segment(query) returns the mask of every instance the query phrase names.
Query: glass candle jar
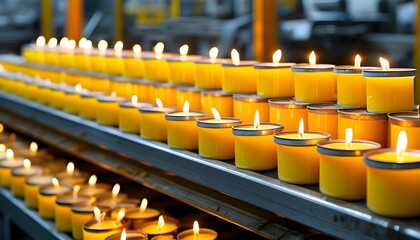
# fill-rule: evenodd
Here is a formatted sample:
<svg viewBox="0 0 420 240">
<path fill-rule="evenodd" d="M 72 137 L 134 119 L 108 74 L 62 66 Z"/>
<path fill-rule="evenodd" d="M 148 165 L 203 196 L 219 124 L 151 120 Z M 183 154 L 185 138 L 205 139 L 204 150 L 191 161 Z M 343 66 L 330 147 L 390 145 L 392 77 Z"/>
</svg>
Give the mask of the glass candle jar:
<svg viewBox="0 0 420 240">
<path fill-rule="evenodd" d="M 183 112 L 177 112 L 167 113 L 165 116 L 167 127 L 167 141 L 169 146 L 173 148 L 179 149 L 190 150 L 198 150 L 198 128 L 196 123 L 198 119 L 204 117 L 206 113 L 195 111 L 190 111 L 185 113 Z"/>
<path fill-rule="evenodd" d="M 310 103 L 304 103 L 298 102 L 291 98 L 280 98 L 276 99 L 268 99 L 269 107 L 269 122 L 279 123 L 283 125 L 285 131 L 294 130 L 298 130 L 299 126 L 300 119 L 303 119 L 304 123 L 304 130 L 307 130 L 308 122 L 308 114 L 307 107 Z"/>
<path fill-rule="evenodd" d="M 210 90 L 208 91 L 202 91 L 201 94 L 201 101 L 202 111 L 206 113 L 206 115 L 211 115 L 212 113 L 211 108 L 213 108 L 217 109 L 217 110 L 221 116 L 226 117 L 233 117 L 233 95 L 222 91 L 216 90 Z"/>
<path fill-rule="evenodd" d="M 257 95 L 264 98 L 270 98 L 293 97 L 294 95 L 294 75 L 291 70 L 291 66 L 296 65 L 293 63 L 259 63 L 254 65 L 257 75 Z"/>
<path fill-rule="evenodd" d="M 190 108 L 191 110 L 200 111 L 202 110 L 201 95 L 201 90 L 196 88 L 192 86 L 180 86 L 182 87 L 177 87 L 177 96 L 176 94 L 177 101 L 177 105 L 176 105 L 179 109 L 183 109 L 183 105 L 187 100 L 190 104 Z"/>
<path fill-rule="evenodd" d="M 398 136 L 400 131 L 405 131 L 409 140 L 407 144 L 407 149 L 420 149 L 420 114 L 417 112 L 398 112 L 394 113 L 388 113 L 388 140 L 390 148 L 396 148 Z"/>
<path fill-rule="evenodd" d="M 233 102 L 233 116 L 241 119 L 243 123 L 253 123 L 256 110 L 258 110 L 260 117 L 261 122 L 269 122 L 269 112 L 268 99 L 260 97 L 254 94 L 234 94 L 233 97 L 234 101 Z"/>
<path fill-rule="evenodd" d="M 223 73 L 222 78 L 222 91 L 229 93 L 255 93 L 257 90 L 257 76 L 253 66 L 257 62 L 253 61 L 241 61 L 239 65 L 236 65 L 232 63 L 223 63 L 222 66 Z"/>
<path fill-rule="evenodd" d="M 338 109 L 341 108 L 334 103 L 321 103 L 319 104 L 312 104 L 308 105 L 307 109 L 308 115 L 308 130 L 315 131 L 326 132 L 330 134 L 332 139 L 336 139 L 338 136 Z"/>
</svg>

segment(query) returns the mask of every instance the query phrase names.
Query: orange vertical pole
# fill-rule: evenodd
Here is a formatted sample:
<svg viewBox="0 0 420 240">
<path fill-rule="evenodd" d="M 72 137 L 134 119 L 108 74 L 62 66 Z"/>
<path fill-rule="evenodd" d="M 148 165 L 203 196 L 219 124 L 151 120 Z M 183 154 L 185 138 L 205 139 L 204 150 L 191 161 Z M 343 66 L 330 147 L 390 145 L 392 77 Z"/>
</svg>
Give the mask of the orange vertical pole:
<svg viewBox="0 0 420 240">
<path fill-rule="evenodd" d="M 68 0 L 67 2 L 68 6 L 67 15 L 66 30 L 66 34 L 69 39 L 73 39 L 77 41 L 82 37 L 83 21 L 83 0 Z"/>
<path fill-rule="evenodd" d="M 52 0 L 41 0 L 41 5 L 40 24 L 40 34 L 45 37 L 48 41 L 52 36 L 53 38 L 53 4 Z"/>
<path fill-rule="evenodd" d="M 276 8 L 276 0 L 254 0 L 254 17 L 253 26 L 255 59 L 258 61 L 271 61 L 272 55 L 275 51 L 277 47 L 277 28 L 278 24 Z"/>
</svg>

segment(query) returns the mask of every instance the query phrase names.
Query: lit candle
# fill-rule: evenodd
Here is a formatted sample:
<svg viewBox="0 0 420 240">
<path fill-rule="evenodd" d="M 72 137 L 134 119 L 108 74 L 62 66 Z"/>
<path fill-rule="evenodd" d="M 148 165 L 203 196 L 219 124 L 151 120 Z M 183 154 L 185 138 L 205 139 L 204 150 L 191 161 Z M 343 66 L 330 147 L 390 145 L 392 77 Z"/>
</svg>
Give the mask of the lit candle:
<svg viewBox="0 0 420 240">
<path fill-rule="evenodd" d="M 92 41 L 88 40 L 85 38 L 81 38 L 78 44 L 79 48 L 75 55 L 74 56 L 76 67 L 77 68 L 81 70 L 90 70 L 91 68 L 90 63 L 91 65 L 90 58 L 92 52 L 93 44 L 92 46 Z"/>
<path fill-rule="evenodd" d="M 46 105 L 48 104 L 48 98 L 50 90 L 49 89 L 51 83 L 47 78 L 46 80 L 42 80 L 36 83 L 36 85 L 38 89 L 36 90 L 35 91 L 35 101 L 41 104 Z"/>
<path fill-rule="evenodd" d="M 303 118 L 301 118 L 298 131 L 284 131 L 274 135 L 274 140 L 277 145 L 278 178 L 283 181 L 295 184 L 317 184 L 319 181 L 319 155 L 317 151 L 317 143 L 324 140 L 328 140 L 331 134 L 319 132 L 304 132 L 304 123 Z"/>
<path fill-rule="evenodd" d="M 105 95 L 104 94 L 103 92 L 81 91 L 80 96 L 81 100 L 82 98 L 83 104 L 80 109 L 79 114 L 80 117 L 86 119 L 92 120 L 96 120 L 96 115 L 97 109 L 99 102 L 97 101 L 97 97 Z"/>
<path fill-rule="evenodd" d="M 65 95 L 64 99 L 64 103 L 63 110 L 68 113 L 78 115 L 83 104 L 80 94 L 82 92 L 83 88 L 81 84 L 77 84 L 74 88 L 68 88 L 64 90 Z"/>
<path fill-rule="evenodd" d="M 419 140 L 420 132 L 420 114 L 417 110 L 416 112 L 404 112 L 388 113 L 389 133 L 388 131 L 389 140 L 388 138 L 390 148 L 395 148 L 397 145 L 398 136 L 401 131 L 406 132 L 407 136 L 411 141 L 407 143 L 407 149 L 420 149 L 420 138 Z"/>
<path fill-rule="evenodd" d="M 210 90 L 208 91 L 202 91 L 201 94 L 201 99 L 202 111 L 206 113 L 206 115 L 211 115 L 212 113 L 212 108 L 217 108 L 221 116 L 228 117 L 233 117 L 233 94 L 226 93 L 222 91 L 218 90 Z"/>
<path fill-rule="evenodd" d="M 141 124 L 140 125 L 140 129 L 141 137 L 145 139 L 166 142 L 167 140 L 167 122 L 165 119 L 165 114 L 176 110 L 176 108 L 170 107 L 164 107 L 162 102 L 160 98 L 156 98 L 156 106 L 152 107 L 141 108 L 139 109 L 141 116 L 140 120 Z"/>
<path fill-rule="evenodd" d="M 50 184 L 52 179 L 52 175 L 36 175 L 34 176 L 30 176 L 26 178 L 25 183 L 23 188 L 24 192 L 24 200 L 27 207 L 37 209 L 38 207 L 38 198 L 37 196 L 40 186 L 46 185 Z"/>
<path fill-rule="evenodd" d="M 193 225 L 193 229 L 187 230 L 182 232 L 177 235 L 177 239 L 180 240 L 213 240 L 217 238 L 217 232 L 213 230 L 205 228 L 200 228 L 198 222 L 194 221 Z"/>
<path fill-rule="evenodd" d="M 205 113 L 197 111 L 189 111 L 189 102 L 185 101 L 182 112 L 176 112 L 166 113 L 165 117 L 167 125 L 167 141 L 168 145 L 172 148 L 188 150 L 194 150 L 198 149 L 198 128 L 196 124 L 197 119 L 205 116 Z"/>
<path fill-rule="evenodd" d="M 154 99 L 159 98 L 168 106 L 177 106 L 177 90 L 176 85 L 169 83 L 154 83 L 151 89 L 151 98 Z"/>
<path fill-rule="evenodd" d="M 148 107 L 152 107 L 152 104 L 142 102 L 138 102 L 138 98 L 135 94 L 131 98 L 131 102 L 120 102 L 119 105 L 119 110 L 118 125 L 120 130 L 124 132 L 136 133 L 138 134 L 140 133 L 141 117 L 139 110 L 141 108 Z"/>
<path fill-rule="evenodd" d="M 139 205 L 139 200 L 128 199 L 126 194 L 124 194 L 120 193 L 120 184 L 116 183 L 113 187 L 110 195 L 109 192 L 104 192 L 96 194 L 95 196 L 97 200 L 95 203 L 95 205 L 101 208 L 106 208 L 113 209 L 118 207 L 122 202 L 128 203 L 135 203 L 137 207 L 138 203 Z M 111 217 L 113 217 L 112 215 L 111 213 Z"/>
<path fill-rule="evenodd" d="M 176 105 L 180 110 L 185 102 L 186 101 L 190 102 L 190 109 L 193 110 L 200 111 L 202 110 L 201 97 L 201 90 L 195 87 L 191 86 L 180 86 L 182 87 L 177 87 L 176 93 L 177 105 Z"/>
<path fill-rule="evenodd" d="M 222 63 L 222 73 L 223 71 L 222 80 L 222 90 L 228 93 L 255 93 L 257 90 L 257 79 L 256 72 L 252 66 L 257 62 L 253 61 L 241 61 L 238 51 L 234 48 L 231 52 L 232 63 Z"/>
<path fill-rule="evenodd" d="M 209 58 L 195 61 L 196 70 L 195 83 L 195 87 L 202 89 L 222 89 L 222 63 L 228 61 L 225 59 L 216 59 L 219 51 L 217 47 L 212 47 L 209 51 Z"/>
<path fill-rule="evenodd" d="M 75 68 L 76 66 L 75 60 L 74 57 L 74 52 L 76 45 L 76 41 L 71 39 L 71 40 L 64 37 L 60 42 L 60 51 L 58 55 L 58 59 L 60 67 L 71 68 Z"/>
<path fill-rule="evenodd" d="M 403 218 L 410 217 L 416 217 L 420 216 L 420 190 L 417 185 L 420 179 L 420 151 L 416 150 L 406 150 L 408 141 L 406 132 L 402 131 L 399 133 L 398 142 L 396 148 L 390 149 L 382 149 L 366 153 L 364 157 L 365 164 L 367 165 L 367 205 L 370 210 L 378 214 L 389 217 Z"/>
<path fill-rule="evenodd" d="M 114 92 L 115 90 L 116 95 L 122 97 L 129 99 L 133 94 L 132 82 L 133 80 L 128 78 L 117 76 L 109 78 L 112 83 L 113 89 Z"/>
<path fill-rule="evenodd" d="M 105 239 L 107 240 L 146 240 L 148 239 L 148 235 L 145 233 L 138 230 L 127 230 L 127 232 L 124 228 L 123 231 L 121 233 L 117 233 L 110 236 Z"/>
<path fill-rule="evenodd" d="M 64 84 L 51 84 L 49 87 L 50 92 L 49 93 L 48 102 L 47 104 L 51 107 L 61 110 L 64 108 L 65 95 L 64 90 L 68 87 Z"/>
<path fill-rule="evenodd" d="M 168 234 L 172 235 L 176 233 L 180 225 L 179 221 L 173 218 L 166 216 L 164 218 L 162 214 L 157 221 L 154 221 L 146 222 L 140 225 L 138 230 L 142 231 L 146 233 L 151 237 L 158 235 L 163 235 Z"/>
<path fill-rule="evenodd" d="M 13 150 L 9 149 L 7 149 L 5 155 L 5 160 L 1 161 L 0 162 L 0 186 L 7 188 L 9 188 L 11 184 L 11 177 L 12 179 L 11 170 L 14 168 L 20 167 L 23 165 L 23 161 L 24 159 L 20 157 L 15 158 Z"/>
<path fill-rule="evenodd" d="M 57 197 L 54 205 L 55 221 L 55 226 L 58 231 L 65 232 L 72 232 L 71 219 L 71 206 L 74 204 L 88 204 L 91 199 L 89 197 L 79 196 L 80 187 L 79 185 L 75 185 L 71 194 L 63 194 Z"/>
<path fill-rule="evenodd" d="M 108 44 L 106 40 L 100 40 L 98 44 L 98 48 L 90 57 L 90 66 L 92 71 L 100 73 L 105 73 L 106 71 L 106 59 L 105 61 L 108 45 Z"/>
<path fill-rule="evenodd" d="M 101 183 L 97 183 L 97 176 L 93 174 L 89 179 L 87 185 L 83 185 L 80 190 L 79 194 L 80 196 L 84 196 L 93 197 L 97 195 L 107 191 L 111 189 L 111 187 L 109 184 Z"/>
<path fill-rule="evenodd" d="M 155 100 L 156 99 L 152 96 L 153 86 L 153 82 L 148 80 L 143 79 L 137 80 L 139 79 L 134 79 L 131 81 L 133 94 L 138 96 L 138 100 L 141 102 L 153 103 Z"/>
<path fill-rule="evenodd" d="M 101 213 L 98 208 L 94 208 L 94 215 L 95 217 L 91 219 L 84 223 L 83 228 L 83 239 L 86 240 L 99 240 L 99 239 L 103 240 L 107 237 L 114 234 L 118 233 L 122 231 L 122 229 L 127 228 L 130 222 L 124 220 L 125 212 L 121 210 L 118 215 L 117 219 L 107 218 L 105 217 L 106 213 L 104 212 Z"/>
<path fill-rule="evenodd" d="M 45 53 L 45 63 L 49 65 L 58 65 L 57 46 L 58 42 L 56 38 L 52 37 L 54 38 L 49 39 Z"/>
<path fill-rule="evenodd" d="M 403 111 L 410 111 L 414 109 L 414 78 L 416 75 L 416 69 L 398 68 L 390 68 L 387 60 L 380 58 L 382 70 L 363 70 L 363 75 L 366 79 L 366 86 L 367 108 L 368 112 L 381 113 L 385 113 Z"/>
<path fill-rule="evenodd" d="M 107 54 L 106 57 L 106 68 L 105 70 L 107 74 L 114 75 L 122 75 L 123 69 L 123 58 L 122 60 L 123 52 L 122 53 L 124 45 L 122 41 L 117 41 L 114 46 L 114 50 L 113 54 Z"/>
<path fill-rule="evenodd" d="M 24 47 L 22 54 L 25 60 L 28 62 L 40 63 L 43 64 L 45 60 L 44 57 L 44 49 L 46 44 L 46 40 L 45 37 L 41 36 L 40 36 L 36 39 L 35 46 L 31 45 Z"/>
<path fill-rule="evenodd" d="M 112 93 L 113 89 L 113 81 L 111 81 L 108 75 L 99 73 L 91 73 L 89 74 L 91 87 L 89 90 L 91 91 L 107 93 L 109 94 Z"/>
<path fill-rule="evenodd" d="M 197 119 L 197 126 L 199 127 L 198 131 L 199 155 L 206 158 L 213 159 L 223 160 L 234 159 L 235 155 L 234 138 L 231 132 L 232 126 L 242 123 L 241 119 L 235 118 L 221 118 L 219 112 L 214 108 L 212 108 L 212 111 L 214 118 L 205 118 Z"/>
<path fill-rule="evenodd" d="M 157 219 L 160 214 L 158 210 L 150 208 L 148 208 L 148 201 L 145 197 L 141 202 L 140 207 L 131 208 L 127 208 L 127 210 L 125 218 L 126 219 L 130 220 L 132 224 L 132 229 L 138 229 L 141 224 L 145 222 Z"/>
<path fill-rule="evenodd" d="M 138 79 L 143 78 L 144 74 L 144 63 L 142 57 L 142 49 L 141 45 L 137 44 L 135 44 L 132 49 L 132 52 L 127 53 L 123 54 L 123 58 L 122 59 L 123 61 L 122 76 L 129 78 L 136 78 Z"/>
<path fill-rule="evenodd" d="M 375 142 L 360 140 L 353 140 L 352 137 L 353 133 L 351 127 L 346 130 L 346 140 L 330 140 L 319 142 L 318 145 L 317 150 L 320 154 L 320 189 L 322 193 L 328 196 L 341 199 L 350 200 L 360 200 L 366 198 L 366 168 L 363 162 L 363 154 L 369 150 L 378 149 L 382 146 Z"/>
<path fill-rule="evenodd" d="M 66 167 L 66 171 L 64 172 L 59 173 L 55 176 L 63 183 L 67 183 L 72 185 L 81 184 L 85 183 L 88 177 L 88 176 L 86 173 L 78 171 L 75 167 L 75 166 L 73 162 L 69 162 Z"/>
<path fill-rule="evenodd" d="M 199 56 L 188 56 L 189 45 L 185 44 L 179 48 L 180 56 L 175 58 L 167 58 L 169 73 L 169 82 L 178 85 L 190 85 L 194 84 L 196 80 L 195 67 L 194 61 L 203 57 Z"/>
<path fill-rule="evenodd" d="M 235 141 L 235 165 L 240 168 L 258 171 L 275 169 L 277 167 L 276 146 L 273 140 L 273 134 L 282 131 L 284 125 L 272 123 L 260 123 L 258 109 L 255 114 L 255 115 L 253 124 L 242 124 L 233 126 L 232 131 Z"/>
<path fill-rule="evenodd" d="M 353 137 L 356 139 L 361 139 L 376 142 L 383 146 L 387 146 L 388 142 L 388 122 L 386 114 L 377 114 L 368 112 L 364 109 L 342 109 L 338 111 L 338 139 L 344 139 L 345 137 L 344 133 L 346 128 L 353 128 Z"/>
<path fill-rule="evenodd" d="M 300 119 L 303 119 L 305 131 L 307 128 L 308 123 L 307 116 L 307 107 L 310 103 L 303 103 L 297 102 L 291 98 L 279 98 L 275 99 L 268 99 L 269 107 L 269 122 L 280 123 L 284 126 L 284 130 L 290 131 L 291 130 L 298 130 L 299 124 Z"/>
<path fill-rule="evenodd" d="M 56 178 L 52 178 L 51 183 L 52 181 L 52 185 L 42 186 L 44 187 L 39 188 L 38 195 L 37 193 L 38 199 L 38 213 L 39 213 L 41 217 L 48 219 L 54 219 L 55 215 L 55 207 L 54 209 L 56 198 L 57 200 L 57 195 L 59 195 L 67 192 L 71 190 L 71 188 L 65 185 L 60 185 L 59 180 Z"/>
<path fill-rule="evenodd" d="M 162 42 L 158 42 L 155 46 L 154 49 L 155 55 L 152 57 L 145 57 L 143 58 L 144 62 L 144 74 L 145 78 L 152 81 L 163 82 L 167 82 L 169 78 L 169 71 L 167 62 L 165 61 L 163 53 L 164 49 L 164 45 Z"/>
<path fill-rule="evenodd" d="M 97 98 L 98 104 L 96 110 L 96 122 L 105 125 L 114 126 L 118 126 L 118 115 L 119 103 L 125 101 L 125 98 L 121 97 L 117 97 L 114 92 L 110 94 L 112 95 L 108 95 L 98 96 Z"/>
<path fill-rule="evenodd" d="M 291 70 L 291 66 L 295 65 L 295 63 L 280 63 L 282 52 L 279 48 L 273 55 L 273 59 L 272 63 L 258 63 L 254 65 L 257 75 L 257 95 L 264 98 L 290 97 L 294 97 L 294 76 Z"/>
<path fill-rule="evenodd" d="M 334 65 L 324 64 L 316 64 L 316 57 L 314 52 L 312 51 L 309 58 L 309 64 L 297 64 L 292 66 L 292 72 L 294 72 L 295 93 L 294 93 L 296 101 L 303 102 L 321 102 L 336 101 L 336 80 L 333 71 Z"/>
<path fill-rule="evenodd" d="M 73 204 L 71 208 L 71 212 L 70 219 L 71 217 L 72 235 L 73 239 L 80 240 L 84 239 L 83 238 L 83 224 L 87 221 L 94 217 L 94 210 L 95 206 L 87 204 Z M 106 211 L 110 209 L 108 209 L 101 209 Z"/>
<path fill-rule="evenodd" d="M 42 173 L 42 167 L 36 166 L 31 166 L 31 161 L 28 159 L 24 159 L 22 164 L 24 165 L 21 167 L 13 168 L 11 171 L 11 189 L 13 194 L 17 197 L 23 197 L 24 195 L 24 183 L 27 177 L 40 174 Z"/>
<path fill-rule="evenodd" d="M 260 121 L 265 122 L 269 122 L 269 110 L 268 99 L 260 97 L 254 94 L 234 94 L 233 97 L 234 101 L 233 102 L 233 116 L 242 120 L 243 123 L 253 123 L 253 115 L 257 109 L 258 110 L 260 119 Z"/>
</svg>

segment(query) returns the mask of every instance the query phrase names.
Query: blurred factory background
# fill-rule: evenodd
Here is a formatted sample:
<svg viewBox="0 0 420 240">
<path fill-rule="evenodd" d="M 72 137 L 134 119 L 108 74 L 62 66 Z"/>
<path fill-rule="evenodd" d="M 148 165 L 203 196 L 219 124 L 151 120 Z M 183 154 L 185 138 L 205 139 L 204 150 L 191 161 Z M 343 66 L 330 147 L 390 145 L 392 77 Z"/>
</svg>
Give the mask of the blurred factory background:
<svg viewBox="0 0 420 240">
<path fill-rule="evenodd" d="M 89 0 L 0 0 L 0 52 L 19 52 L 22 45 L 34 41 L 38 35 L 44 35 L 47 39 L 53 36 L 59 38 L 72 34 L 74 39 L 83 36 L 97 42 L 101 39 L 105 39 L 112 43 L 118 40 L 123 40 L 127 49 L 135 43 L 140 43 L 145 50 L 149 50 L 157 41 L 163 41 L 166 45 L 165 51 L 177 52 L 179 47 L 185 43 L 189 44 L 191 53 L 206 55 L 211 46 L 218 46 L 223 57 L 229 57 L 231 48 L 237 48 L 243 57 L 249 59 L 265 60 L 274 48 L 283 49 L 283 61 L 306 62 L 310 51 L 315 49 L 320 63 L 351 64 L 356 53 L 363 55 L 363 65 L 378 65 L 378 56 L 385 56 L 390 59 L 392 66 L 419 67 L 415 52 L 415 26 L 417 5 L 415 1 L 399 0 L 243 0 L 117 0 L 111 1 Z M 76 34 L 79 27 L 81 34 Z"/>
</svg>

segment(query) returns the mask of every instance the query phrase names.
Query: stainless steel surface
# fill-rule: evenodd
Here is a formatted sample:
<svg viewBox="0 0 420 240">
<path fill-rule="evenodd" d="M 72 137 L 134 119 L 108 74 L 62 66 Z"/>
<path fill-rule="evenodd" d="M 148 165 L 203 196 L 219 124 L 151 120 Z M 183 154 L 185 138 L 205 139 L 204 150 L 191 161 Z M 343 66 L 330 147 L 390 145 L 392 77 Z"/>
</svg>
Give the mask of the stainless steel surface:
<svg viewBox="0 0 420 240">
<path fill-rule="evenodd" d="M 87 141 L 109 152 L 118 153 L 130 159 L 126 160 L 108 158 L 104 155 L 90 156 L 96 163 L 112 171 L 122 173 L 132 178 L 174 195 L 183 200 L 222 217 L 265 235 L 274 238 L 290 235 L 293 231 L 286 232 L 285 228 L 275 223 L 282 221 L 280 215 L 339 238 L 356 239 L 420 239 L 420 219 L 392 219 L 376 215 L 367 209 L 365 202 L 348 202 L 327 197 L 320 193 L 317 186 L 302 187 L 285 183 L 277 179 L 275 171 L 260 173 L 239 169 L 228 162 L 217 161 L 200 158 L 197 153 L 170 149 L 166 144 L 144 140 L 136 135 L 122 133 L 118 129 L 105 126 L 34 103 L 1 92 L 0 97 L 0 120 L 8 126 L 20 128 L 41 138 L 47 138 L 56 131 L 56 136 L 50 136 L 50 141 L 62 145 L 56 138 L 73 139 L 73 143 L 61 148 L 80 153 L 78 141 L 82 142 Z M 175 187 L 176 182 L 167 180 L 163 178 L 151 179 L 139 169 L 138 164 L 159 169 L 192 183 L 196 183 L 196 188 L 186 187 L 184 181 Z M 262 212 L 254 210 L 255 205 L 269 213 L 278 214 L 276 218 L 262 218 Z M 204 191 L 200 193 L 200 187 L 215 191 Z M 240 221 L 240 214 L 248 217 Z M 200 202 L 208 200 L 208 204 Z M 93 151 L 92 155 L 99 154 Z"/>
</svg>

